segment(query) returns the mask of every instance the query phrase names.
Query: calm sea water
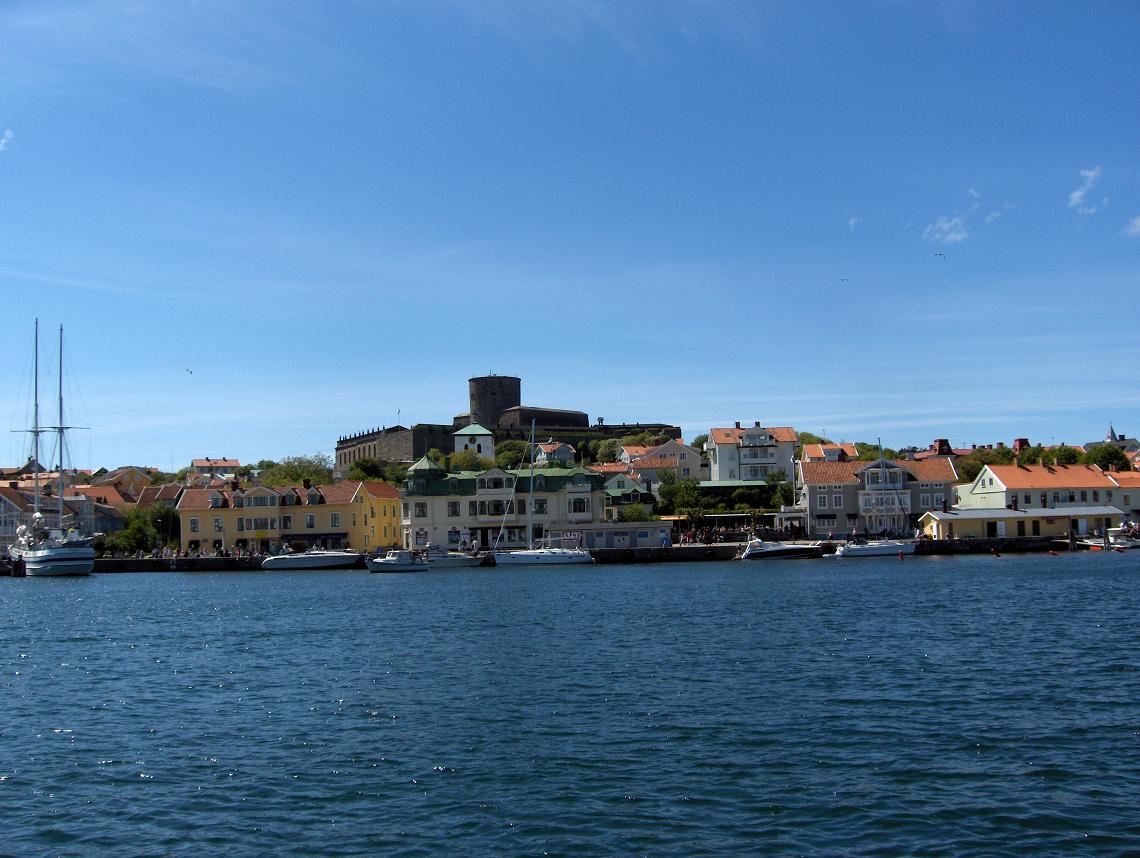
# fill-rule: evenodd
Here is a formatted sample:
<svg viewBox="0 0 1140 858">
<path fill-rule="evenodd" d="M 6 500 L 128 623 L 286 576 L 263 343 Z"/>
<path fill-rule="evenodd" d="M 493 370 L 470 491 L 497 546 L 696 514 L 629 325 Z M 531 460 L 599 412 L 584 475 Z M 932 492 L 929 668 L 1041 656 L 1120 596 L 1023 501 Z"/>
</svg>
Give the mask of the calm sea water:
<svg viewBox="0 0 1140 858">
<path fill-rule="evenodd" d="M 919 854 L 924 855 L 1137 854 L 1140 844 L 1140 553 L 1059 556 L 793 561 L 379 575 L 360 572 L 96 575 L 84 580 L 0 579 L 0 801 L 2 854 L 301 854 L 312 855 L 553 854 Z"/>
</svg>

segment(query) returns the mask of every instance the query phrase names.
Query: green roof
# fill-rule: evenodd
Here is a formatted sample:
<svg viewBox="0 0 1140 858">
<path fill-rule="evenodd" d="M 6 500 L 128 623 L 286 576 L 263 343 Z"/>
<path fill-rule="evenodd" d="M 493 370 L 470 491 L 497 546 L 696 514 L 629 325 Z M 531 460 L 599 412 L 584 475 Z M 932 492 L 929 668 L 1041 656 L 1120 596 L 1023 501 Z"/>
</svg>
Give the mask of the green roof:
<svg viewBox="0 0 1140 858">
<path fill-rule="evenodd" d="M 489 436 L 494 434 L 492 432 L 479 424 L 474 423 L 453 433 L 453 435 L 466 436 L 472 436 L 476 435 L 483 436 Z"/>
</svg>

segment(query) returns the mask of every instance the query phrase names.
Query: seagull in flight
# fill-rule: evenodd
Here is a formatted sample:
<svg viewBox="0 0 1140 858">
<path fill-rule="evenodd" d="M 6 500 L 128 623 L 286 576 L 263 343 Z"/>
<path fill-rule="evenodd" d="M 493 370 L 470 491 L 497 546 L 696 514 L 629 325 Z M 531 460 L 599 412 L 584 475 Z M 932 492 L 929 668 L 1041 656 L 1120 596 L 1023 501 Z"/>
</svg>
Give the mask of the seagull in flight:
<svg viewBox="0 0 1140 858">
<path fill-rule="evenodd" d="M 193 372 L 191 369 L 187 368 L 185 368 L 185 372 L 191 374 L 193 374 Z"/>
<path fill-rule="evenodd" d="M 849 282 L 849 278 L 841 277 L 842 278 L 838 278 L 839 282 Z"/>
<path fill-rule="evenodd" d="M 946 258 L 946 254 L 942 252 L 936 252 L 932 255 L 935 257 L 939 257 Z"/>
</svg>

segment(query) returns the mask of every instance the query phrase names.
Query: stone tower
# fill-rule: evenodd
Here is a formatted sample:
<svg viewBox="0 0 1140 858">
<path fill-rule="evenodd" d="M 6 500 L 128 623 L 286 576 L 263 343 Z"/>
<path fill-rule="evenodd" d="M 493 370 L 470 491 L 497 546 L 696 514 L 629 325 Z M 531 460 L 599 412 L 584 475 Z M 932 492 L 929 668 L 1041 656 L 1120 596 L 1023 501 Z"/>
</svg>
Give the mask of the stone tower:
<svg viewBox="0 0 1140 858">
<path fill-rule="evenodd" d="M 507 409 L 521 406 L 521 379 L 513 376 L 488 375 L 469 379 L 469 396 L 470 416 L 471 422 L 480 424 L 493 430 L 498 427 L 501 416 Z"/>
</svg>

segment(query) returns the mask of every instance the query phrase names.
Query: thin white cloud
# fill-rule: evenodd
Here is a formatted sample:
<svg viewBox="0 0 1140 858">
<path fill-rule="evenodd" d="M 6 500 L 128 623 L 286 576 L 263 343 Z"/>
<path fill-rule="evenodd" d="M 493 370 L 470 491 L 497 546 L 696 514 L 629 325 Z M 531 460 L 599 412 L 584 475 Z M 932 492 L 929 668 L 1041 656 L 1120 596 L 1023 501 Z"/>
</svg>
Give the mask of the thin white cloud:
<svg viewBox="0 0 1140 858">
<path fill-rule="evenodd" d="M 1140 216 L 1132 217 L 1125 230 L 1127 235 L 1135 237 L 1140 237 Z"/>
<path fill-rule="evenodd" d="M 975 188 L 971 186 L 967 190 L 967 192 L 971 198 L 975 199 L 979 199 L 981 195 Z"/>
<path fill-rule="evenodd" d="M 13 132 L 9 129 L 5 129 L 2 135 L 0 135 L 0 152 L 3 152 L 13 137 Z"/>
<path fill-rule="evenodd" d="M 1002 216 L 1006 212 L 1012 210 L 1015 206 L 1011 203 L 1005 203 L 1002 207 L 992 210 L 986 214 L 984 220 L 986 224 L 991 224 Z"/>
<path fill-rule="evenodd" d="M 848 219 L 849 232 L 853 232 L 856 226 L 862 223 L 863 221 L 860 217 L 853 216 Z"/>
<path fill-rule="evenodd" d="M 952 217 L 941 215 L 931 224 L 926 227 L 923 234 L 926 239 L 932 242 L 942 244 L 949 244 L 964 241 L 969 235 L 967 223 L 964 215 L 956 215 Z"/>
<path fill-rule="evenodd" d="M 1078 188 L 1069 194 L 1068 207 L 1077 209 L 1080 215 L 1091 215 L 1098 210 L 1099 206 L 1089 206 L 1085 204 L 1086 196 L 1100 177 L 1102 170 L 1099 165 L 1091 169 L 1083 169 L 1079 171 L 1082 181 Z"/>
</svg>

